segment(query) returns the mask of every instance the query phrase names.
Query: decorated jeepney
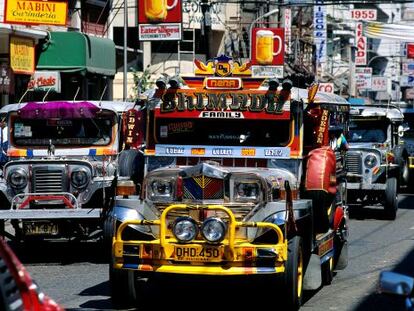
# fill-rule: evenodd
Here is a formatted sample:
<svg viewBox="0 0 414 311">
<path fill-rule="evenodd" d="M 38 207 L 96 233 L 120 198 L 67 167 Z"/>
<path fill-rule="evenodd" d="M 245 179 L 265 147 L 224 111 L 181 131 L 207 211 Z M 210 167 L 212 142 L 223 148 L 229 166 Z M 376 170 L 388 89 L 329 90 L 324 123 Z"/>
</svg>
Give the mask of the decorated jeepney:
<svg viewBox="0 0 414 311">
<path fill-rule="evenodd" d="M 117 102 L 69 101 L 55 101 L 53 102 L 32 102 L 7 105 L 1 109 L 1 113 L 6 116 L 7 128 L 7 152 L 8 160 L 2 168 L 0 180 L 0 218 L 2 235 L 24 240 L 30 237 L 55 238 L 80 238 L 97 237 L 102 230 L 102 219 L 114 196 L 114 185 L 115 177 L 123 174 L 133 178 L 133 167 L 139 156 L 137 149 L 122 150 L 126 145 L 133 146 L 139 142 L 138 133 L 134 128 L 134 122 L 140 122 L 140 110 L 133 107 L 133 103 Z M 5 226 L 6 221 L 10 221 L 12 226 Z M 128 130 L 128 120 L 131 123 Z"/>
<path fill-rule="evenodd" d="M 252 77 L 248 64 L 241 65 L 222 55 L 207 64 L 196 61 L 196 76 L 170 79 L 169 86 L 161 81 L 145 102 L 147 108 L 145 162 L 145 175 L 140 193 L 134 194 L 135 188 L 125 180 L 120 180 L 114 207 L 107 217 L 108 232 L 113 232 L 110 278 L 113 302 L 118 305 L 131 305 L 145 298 L 142 290 L 143 280 L 149 280 L 157 274 L 212 275 L 231 276 L 246 275 L 269 276 L 273 285 L 279 282 L 282 286 L 273 292 L 286 309 L 299 309 L 304 289 L 314 289 L 331 282 L 334 270 L 343 269 L 347 263 L 347 210 L 343 195 L 341 154 L 337 157 L 329 145 L 329 128 L 331 124 L 347 127 L 349 107 L 345 100 L 333 94 L 316 93 L 316 85 L 309 90 L 295 88 L 290 81 Z"/>
</svg>

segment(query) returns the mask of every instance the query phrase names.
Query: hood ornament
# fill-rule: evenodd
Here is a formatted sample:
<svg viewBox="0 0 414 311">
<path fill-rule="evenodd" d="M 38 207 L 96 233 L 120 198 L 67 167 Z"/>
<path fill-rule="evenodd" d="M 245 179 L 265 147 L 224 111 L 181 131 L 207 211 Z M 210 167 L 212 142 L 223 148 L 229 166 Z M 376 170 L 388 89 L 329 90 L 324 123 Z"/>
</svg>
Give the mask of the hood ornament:
<svg viewBox="0 0 414 311">
<path fill-rule="evenodd" d="M 55 154 L 55 147 L 52 143 L 52 141 L 50 138 L 49 142 L 48 151 L 47 149 L 48 156 L 54 156 Z"/>
</svg>

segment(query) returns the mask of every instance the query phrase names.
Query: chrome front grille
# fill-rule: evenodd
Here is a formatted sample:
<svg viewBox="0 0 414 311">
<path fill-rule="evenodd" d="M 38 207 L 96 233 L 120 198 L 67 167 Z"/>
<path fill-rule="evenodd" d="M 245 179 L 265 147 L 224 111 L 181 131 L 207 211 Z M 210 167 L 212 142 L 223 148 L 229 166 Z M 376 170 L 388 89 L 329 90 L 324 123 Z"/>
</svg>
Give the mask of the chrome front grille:
<svg viewBox="0 0 414 311">
<path fill-rule="evenodd" d="M 34 166 L 32 172 L 33 176 L 32 183 L 32 192 L 37 193 L 63 192 L 65 192 L 68 190 L 67 187 L 65 170 L 64 166 L 54 166 L 48 167 L 46 166 L 38 167 Z"/>
<path fill-rule="evenodd" d="M 346 154 L 345 158 L 346 162 L 346 167 L 349 173 L 360 174 L 362 173 L 362 155 L 360 152 L 356 152 L 348 151 Z"/>
</svg>

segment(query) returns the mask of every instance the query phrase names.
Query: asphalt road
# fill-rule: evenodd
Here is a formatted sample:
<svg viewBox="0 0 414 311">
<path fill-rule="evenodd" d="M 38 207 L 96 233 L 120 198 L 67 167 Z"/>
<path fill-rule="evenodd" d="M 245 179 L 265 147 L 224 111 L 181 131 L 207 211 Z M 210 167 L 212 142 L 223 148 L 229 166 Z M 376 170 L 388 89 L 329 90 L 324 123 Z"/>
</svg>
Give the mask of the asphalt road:
<svg viewBox="0 0 414 311">
<path fill-rule="evenodd" d="M 350 230 L 349 264 L 346 269 L 337 273 L 331 285 L 307 294 L 302 309 L 307 311 L 322 310 L 402 310 L 401 300 L 377 294 L 377 284 L 380 270 L 392 270 L 414 276 L 414 201 L 414 196 L 399 195 L 400 204 L 397 219 L 393 221 L 384 220 L 381 208 L 369 208 L 351 211 Z M 39 243 L 23 246 L 14 246 L 20 258 L 39 285 L 45 292 L 68 310 L 113 310 L 110 298 L 108 276 L 108 265 L 102 246 L 96 243 L 59 243 Z M 283 310 L 279 308 L 265 308 L 277 304 L 280 298 L 275 290 L 264 290 L 259 281 L 249 278 L 246 283 L 239 279 L 217 281 L 182 278 L 170 282 L 158 280 L 154 289 L 148 296 L 150 303 L 138 310 L 158 310 L 165 305 L 170 310 L 198 310 L 202 309 L 217 310 L 246 310 L 256 305 L 255 310 Z M 196 303 L 190 304 L 190 296 Z"/>
</svg>

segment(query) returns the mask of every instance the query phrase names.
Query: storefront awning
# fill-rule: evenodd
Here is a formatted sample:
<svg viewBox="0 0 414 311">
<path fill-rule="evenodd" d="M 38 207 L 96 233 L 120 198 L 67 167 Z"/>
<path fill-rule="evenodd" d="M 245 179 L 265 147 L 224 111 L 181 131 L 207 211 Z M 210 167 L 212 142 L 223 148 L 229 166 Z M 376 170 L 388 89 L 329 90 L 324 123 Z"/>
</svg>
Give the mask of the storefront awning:
<svg viewBox="0 0 414 311">
<path fill-rule="evenodd" d="M 115 44 L 111 39 L 95 37 L 79 32 L 50 32 L 50 36 L 43 45 L 36 68 L 36 70 L 57 70 L 63 72 L 71 72 L 92 73 L 110 76 L 114 76 L 116 72 Z"/>
</svg>

